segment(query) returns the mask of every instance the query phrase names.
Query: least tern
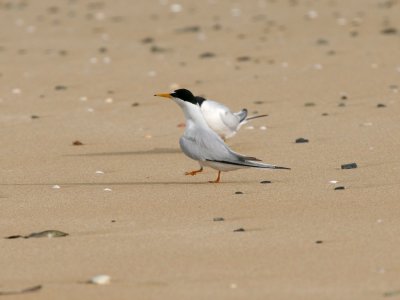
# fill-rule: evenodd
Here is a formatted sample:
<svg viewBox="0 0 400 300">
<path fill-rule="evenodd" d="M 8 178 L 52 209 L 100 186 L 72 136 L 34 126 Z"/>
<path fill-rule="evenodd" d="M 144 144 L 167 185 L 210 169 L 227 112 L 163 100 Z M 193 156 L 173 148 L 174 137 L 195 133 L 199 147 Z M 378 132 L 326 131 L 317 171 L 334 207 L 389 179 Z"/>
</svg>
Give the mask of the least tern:
<svg viewBox="0 0 400 300">
<path fill-rule="evenodd" d="M 179 89 L 171 93 L 159 93 L 154 96 L 164 97 L 172 100 L 180 106 L 184 113 L 186 121 L 186 126 L 184 134 L 179 141 L 181 150 L 190 158 L 199 162 L 201 169 L 184 173 L 187 175 L 195 175 L 203 170 L 203 167 L 210 167 L 218 171 L 217 180 L 209 182 L 216 183 L 220 182 L 221 172 L 231 171 L 243 168 L 257 168 L 280 169 L 291 169 L 289 168 L 263 163 L 258 158 L 243 155 L 232 151 L 224 142 L 220 136 L 209 127 L 204 117 L 200 107 L 199 98 L 194 96 L 189 90 L 183 89 Z"/>
<path fill-rule="evenodd" d="M 224 140 L 228 139 L 234 136 L 240 128 L 250 120 L 257 118 L 264 117 L 268 115 L 259 115 L 247 117 L 248 112 L 245 108 L 238 112 L 233 112 L 226 106 L 218 102 L 200 97 L 197 96 L 196 98 L 200 106 L 200 108 L 207 123 L 211 129 L 212 129 Z"/>
</svg>

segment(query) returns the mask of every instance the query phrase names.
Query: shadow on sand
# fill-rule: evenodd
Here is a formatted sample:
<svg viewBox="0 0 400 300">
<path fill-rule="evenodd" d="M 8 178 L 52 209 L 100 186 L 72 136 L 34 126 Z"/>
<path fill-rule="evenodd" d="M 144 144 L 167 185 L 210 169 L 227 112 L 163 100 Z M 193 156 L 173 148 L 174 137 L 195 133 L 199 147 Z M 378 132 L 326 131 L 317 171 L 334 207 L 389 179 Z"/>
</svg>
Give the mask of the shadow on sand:
<svg viewBox="0 0 400 300">
<path fill-rule="evenodd" d="M 176 148 L 155 148 L 151 150 L 127 151 L 123 152 L 105 152 L 93 153 L 73 154 L 68 154 L 64 156 L 112 156 L 133 155 L 147 155 L 168 154 L 172 154 L 181 153 L 181 150 Z"/>
</svg>

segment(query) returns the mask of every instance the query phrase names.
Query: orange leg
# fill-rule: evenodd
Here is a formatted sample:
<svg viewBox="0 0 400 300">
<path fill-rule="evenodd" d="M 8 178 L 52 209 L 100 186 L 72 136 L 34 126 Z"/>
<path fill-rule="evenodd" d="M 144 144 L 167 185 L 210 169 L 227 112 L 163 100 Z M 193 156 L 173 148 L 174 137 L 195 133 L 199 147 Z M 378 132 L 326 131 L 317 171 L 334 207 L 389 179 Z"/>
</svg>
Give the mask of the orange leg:
<svg viewBox="0 0 400 300">
<path fill-rule="evenodd" d="M 198 170 L 191 171 L 189 172 L 185 172 L 185 175 L 189 175 L 193 176 L 197 174 L 198 173 L 202 172 L 203 171 L 203 167 L 202 167 Z"/>
<path fill-rule="evenodd" d="M 209 181 L 209 183 L 219 183 L 220 181 L 220 177 L 221 171 L 218 171 L 218 176 L 216 180 L 214 181 Z"/>
</svg>

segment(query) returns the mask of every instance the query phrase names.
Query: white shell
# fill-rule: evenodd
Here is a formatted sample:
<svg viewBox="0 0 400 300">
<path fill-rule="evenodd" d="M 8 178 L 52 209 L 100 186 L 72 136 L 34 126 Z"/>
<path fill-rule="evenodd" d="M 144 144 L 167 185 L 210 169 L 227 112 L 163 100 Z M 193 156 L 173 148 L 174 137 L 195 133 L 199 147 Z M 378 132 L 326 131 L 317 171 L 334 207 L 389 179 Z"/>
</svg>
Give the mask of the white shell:
<svg viewBox="0 0 400 300">
<path fill-rule="evenodd" d="M 89 279 L 88 283 L 99 285 L 102 285 L 109 284 L 111 280 L 111 277 L 108 275 L 106 275 L 102 274 L 104 275 L 99 275 L 93 276 L 93 277 Z"/>
</svg>

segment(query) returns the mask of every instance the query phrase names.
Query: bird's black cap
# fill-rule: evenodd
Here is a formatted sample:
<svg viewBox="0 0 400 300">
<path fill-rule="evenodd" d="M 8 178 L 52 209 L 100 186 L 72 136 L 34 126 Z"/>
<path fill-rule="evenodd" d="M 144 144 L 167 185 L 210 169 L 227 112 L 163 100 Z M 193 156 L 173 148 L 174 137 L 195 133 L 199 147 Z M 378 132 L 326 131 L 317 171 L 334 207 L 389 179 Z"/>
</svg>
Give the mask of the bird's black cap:
<svg viewBox="0 0 400 300">
<path fill-rule="evenodd" d="M 197 104 L 197 101 L 194 95 L 189 90 L 185 89 L 178 89 L 174 91 L 175 92 L 170 94 L 172 97 L 181 99 L 181 100 L 195 104 Z"/>
</svg>

